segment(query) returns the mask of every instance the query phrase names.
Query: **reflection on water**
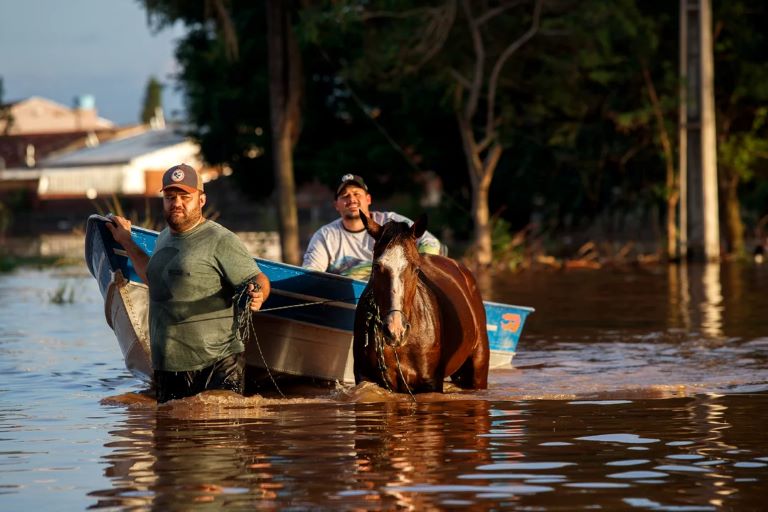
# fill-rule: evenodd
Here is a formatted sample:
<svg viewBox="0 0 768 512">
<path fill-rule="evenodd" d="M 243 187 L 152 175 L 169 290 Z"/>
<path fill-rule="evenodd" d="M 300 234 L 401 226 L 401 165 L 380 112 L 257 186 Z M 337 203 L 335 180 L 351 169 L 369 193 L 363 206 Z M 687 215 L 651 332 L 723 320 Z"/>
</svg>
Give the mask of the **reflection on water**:
<svg viewBox="0 0 768 512">
<path fill-rule="evenodd" d="M 678 265 L 672 265 L 668 267 L 670 326 L 680 328 L 686 331 L 700 332 L 703 336 L 711 338 L 718 338 L 723 336 L 723 317 L 724 311 L 722 290 L 720 274 L 721 268 L 719 264 L 712 263 L 697 265 L 689 265 L 685 263 Z"/>
<path fill-rule="evenodd" d="M 697 320 L 694 324 L 694 328 L 698 328 L 703 335 L 714 338 L 723 336 L 722 325 L 723 301 L 720 278 L 720 264 L 709 263 L 702 265 L 681 265 L 680 272 L 688 272 L 689 276 L 688 283 L 690 287 L 690 294 L 694 315 Z"/>
<path fill-rule="evenodd" d="M 703 272 L 700 280 L 702 284 L 703 292 L 703 298 L 700 302 L 703 316 L 701 324 L 703 334 L 712 337 L 719 337 L 723 335 L 722 328 L 722 298 L 720 278 L 720 264 L 709 263 L 703 266 Z M 691 281 L 698 282 L 697 276 L 693 276 Z"/>
<path fill-rule="evenodd" d="M 420 395 L 417 403 L 372 386 L 339 387 L 307 393 L 293 388 L 290 399 L 212 393 L 159 406 L 139 393 L 144 388 L 125 371 L 119 348 L 103 317 L 103 307 L 95 282 L 87 276 L 35 270 L 0 276 L 0 505 L 3 510 L 145 510 L 294 509 L 353 510 L 536 509 L 761 510 L 768 472 L 768 326 L 765 298 L 768 267 L 723 265 L 510 274 L 493 276 L 493 300 L 533 306 L 513 367 L 492 372 L 488 391 Z M 73 304 L 53 304 L 49 294 L 66 281 L 78 290 Z"/>
<path fill-rule="evenodd" d="M 495 280 L 499 300 L 530 305 L 536 308 L 536 313 L 530 316 L 512 369 L 495 373 L 490 380 L 496 385 L 501 384 L 515 398 L 565 398 L 585 395 L 598 397 L 629 396 L 663 397 L 688 395 L 694 393 L 766 390 L 768 379 L 767 348 L 768 318 L 765 314 L 768 267 L 717 264 L 648 267 L 639 269 L 609 269 L 599 272 L 587 271 L 551 272 L 505 276 Z"/>
<path fill-rule="evenodd" d="M 321 503 L 359 506 L 370 509 L 379 504 L 389 510 L 394 504 L 421 511 L 422 500 L 417 496 L 397 490 L 398 486 L 437 484 L 445 476 L 442 470 L 446 453 L 450 453 L 450 472 L 487 462 L 490 439 L 482 436 L 490 430 L 489 403 L 479 401 L 454 403 L 448 411 L 439 403 L 416 408 L 410 404 L 390 403 L 350 405 L 264 405 L 261 419 L 246 413 L 242 419 L 215 420 L 174 418 L 166 408 L 129 410 L 125 422 L 112 432 L 106 472 L 112 480 L 111 488 L 91 492 L 98 500 L 97 507 L 130 506 L 150 507 L 157 510 L 185 510 L 194 504 L 213 503 L 213 507 L 284 506 L 311 508 Z M 197 403 L 197 414 L 204 417 L 206 406 Z"/>
<path fill-rule="evenodd" d="M 263 417 L 219 420 L 173 418 L 166 410 L 129 409 L 121 423 L 111 432 L 104 459 L 111 486 L 90 493 L 97 501 L 93 508 L 132 507 L 156 510 L 243 508 L 328 508 L 338 510 L 427 510 L 469 506 L 480 511 L 508 507 L 559 509 L 619 509 L 625 504 L 653 508 L 697 506 L 696 510 L 758 510 L 768 478 L 768 439 L 761 426 L 766 417 L 749 416 L 750 405 L 768 406 L 768 395 L 704 395 L 694 398 L 659 401 L 545 401 L 523 402 L 454 401 L 443 403 L 303 404 L 262 404 Z M 197 414 L 204 418 L 206 410 L 196 403 Z"/>
</svg>

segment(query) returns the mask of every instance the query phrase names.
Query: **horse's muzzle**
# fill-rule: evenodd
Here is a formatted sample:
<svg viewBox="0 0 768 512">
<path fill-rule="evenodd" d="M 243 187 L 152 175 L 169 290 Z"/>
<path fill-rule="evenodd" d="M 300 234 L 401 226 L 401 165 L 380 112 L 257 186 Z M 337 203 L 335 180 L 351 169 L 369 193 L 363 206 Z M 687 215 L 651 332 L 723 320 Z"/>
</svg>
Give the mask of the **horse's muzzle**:
<svg viewBox="0 0 768 512">
<path fill-rule="evenodd" d="M 384 328 L 385 340 L 388 345 L 393 348 L 398 348 L 404 344 L 409 330 L 410 330 L 410 325 L 402 311 L 398 310 L 391 310 L 386 316 L 383 323 Z"/>
</svg>

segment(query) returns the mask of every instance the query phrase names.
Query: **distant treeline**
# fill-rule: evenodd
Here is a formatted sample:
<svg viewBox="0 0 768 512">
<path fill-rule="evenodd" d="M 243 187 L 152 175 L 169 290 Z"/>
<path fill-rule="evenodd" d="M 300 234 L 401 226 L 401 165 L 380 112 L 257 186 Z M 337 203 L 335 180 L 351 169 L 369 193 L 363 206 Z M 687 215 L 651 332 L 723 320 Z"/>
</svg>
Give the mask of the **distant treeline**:
<svg viewBox="0 0 768 512">
<path fill-rule="evenodd" d="M 286 188 L 286 158 L 292 158 L 292 172 L 298 185 L 315 179 L 332 186 L 345 171 L 361 173 L 371 183 L 375 200 L 397 197 L 406 215 L 427 208 L 435 233 L 448 228 L 455 238 L 473 242 L 480 258 L 488 239 L 498 255 L 523 238 L 553 252 L 565 233 L 629 239 L 654 236 L 663 249 L 667 201 L 675 186 L 668 173 L 677 173 L 679 2 L 666 0 L 390 1 L 351 1 L 283 2 L 143 0 L 155 28 L 181 21 L 189 31 L 178 43 L 179 76 L 193 133 L 210 163 L 230 165 L 238 182 L 255 198 L 265 198 Z M 768 3 L 745 0 L 712 0 L 721 224 L 725 252 L 741 253 L 768 209 L 768 144 L 766 118 L 768 103 Z M 421 201 L 426 181 L 443 185 L 440 202 Z M 275 133 L 288 141 L 292 156 L 275 155 Z"/>
</svg>

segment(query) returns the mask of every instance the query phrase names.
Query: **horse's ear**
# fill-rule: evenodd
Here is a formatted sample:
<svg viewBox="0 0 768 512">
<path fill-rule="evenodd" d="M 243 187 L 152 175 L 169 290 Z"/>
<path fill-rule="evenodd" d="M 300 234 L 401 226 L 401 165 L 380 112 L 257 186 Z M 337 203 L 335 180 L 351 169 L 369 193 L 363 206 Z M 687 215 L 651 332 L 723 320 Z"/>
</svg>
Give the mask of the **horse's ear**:
<svg viewBox="0 0 768 512">
<path fill-rule="evenodd" d="M 366 216 L 364 212 L 360 211 L 359 213 L 362 222 L 367 232 L 376 240 L 380 239 L 381 231 L 381 226 L 376 221 L 371 218 Z"/>
<path fill-rule="evenodd" d="M 422 213 L 416 221 L 411 227 L 411 232 L 415 239 L 419 239 L 423 235 L 426 230 L 427 222 L 427 217 L 426 213 Z"/>
</svg>

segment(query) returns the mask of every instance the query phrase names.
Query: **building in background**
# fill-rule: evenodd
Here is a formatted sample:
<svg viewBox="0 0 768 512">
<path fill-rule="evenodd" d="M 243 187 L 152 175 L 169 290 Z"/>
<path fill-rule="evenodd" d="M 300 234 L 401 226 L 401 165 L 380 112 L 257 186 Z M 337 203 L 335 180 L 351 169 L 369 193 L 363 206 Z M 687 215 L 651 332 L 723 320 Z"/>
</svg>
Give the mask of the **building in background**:
<svg viewBox="0 0 768 512">
<path fill-rule="evenodd" d="M 100 210 L 114 210 L 117 201 L 127 211 L 137 211 L 148 217 L 157 216 L 161 208 L 160 191 L 163 172 L 174 163 L 185 162 L 198 169 L 202 169 L 199 145 L 182 133 L 169 128 L 152 130 L 149 126 L 142 125 L 113 135 L 109 140 L 75 149 L 61 150 L 37 161 L 30 167 L 24 165 L 12 168 L 0 169 L 0 201 L 13 207 L 14 213 L 11 234 L 49 233 L 70 231 L 80 226 L 89 215 Z M 218 170 L 202 168 L 205 181 L 214 179 L 220 174 Z"/>
<path fill-rule="evenodd" d="M 0 168 L 34 167 L 38 161 L 57 152 L 75 149 L 89 145 L 95 145 L 131 130 L 135 130 L 141 126 L 116 127 L 111 121 L 98 116 L 93 97 L 87 95 L 76 98 L 74 107 L 70 108 L 45 98 L 33 97 L 3 105 L 3 115 L 0 119 Z"/>
<path fill-rule="evenodd" d="M 206 166 L 201 158 L 199 145 L 176 126 L 166 126 L 162 111 L 157 111 L 149 124 L 118 126 L 98 116 L 92 97 L 80 97 L 72 109 L 46 99 L 34 97 L 6 105 L 5 115 L 0 124 L 0 206 L 13 216 L 0 233 L 5 248 L 24 255 L 81 254 L 82 237 L 80 231 L 91 213 L 119 212 L 148 227 L 160 228 L 164 225 L 161 189 L 162 174 L 168 167 L 183 162 L 195 167 L 202 175 L 208 197 L 206 216 L 218 220 L 240 234 L 252 254 L 279 260 L 279 244 L 272 203 L 250 201 L 233 179 L 217 179 L 232 175 L 227 166 Z"/>
</svg>

